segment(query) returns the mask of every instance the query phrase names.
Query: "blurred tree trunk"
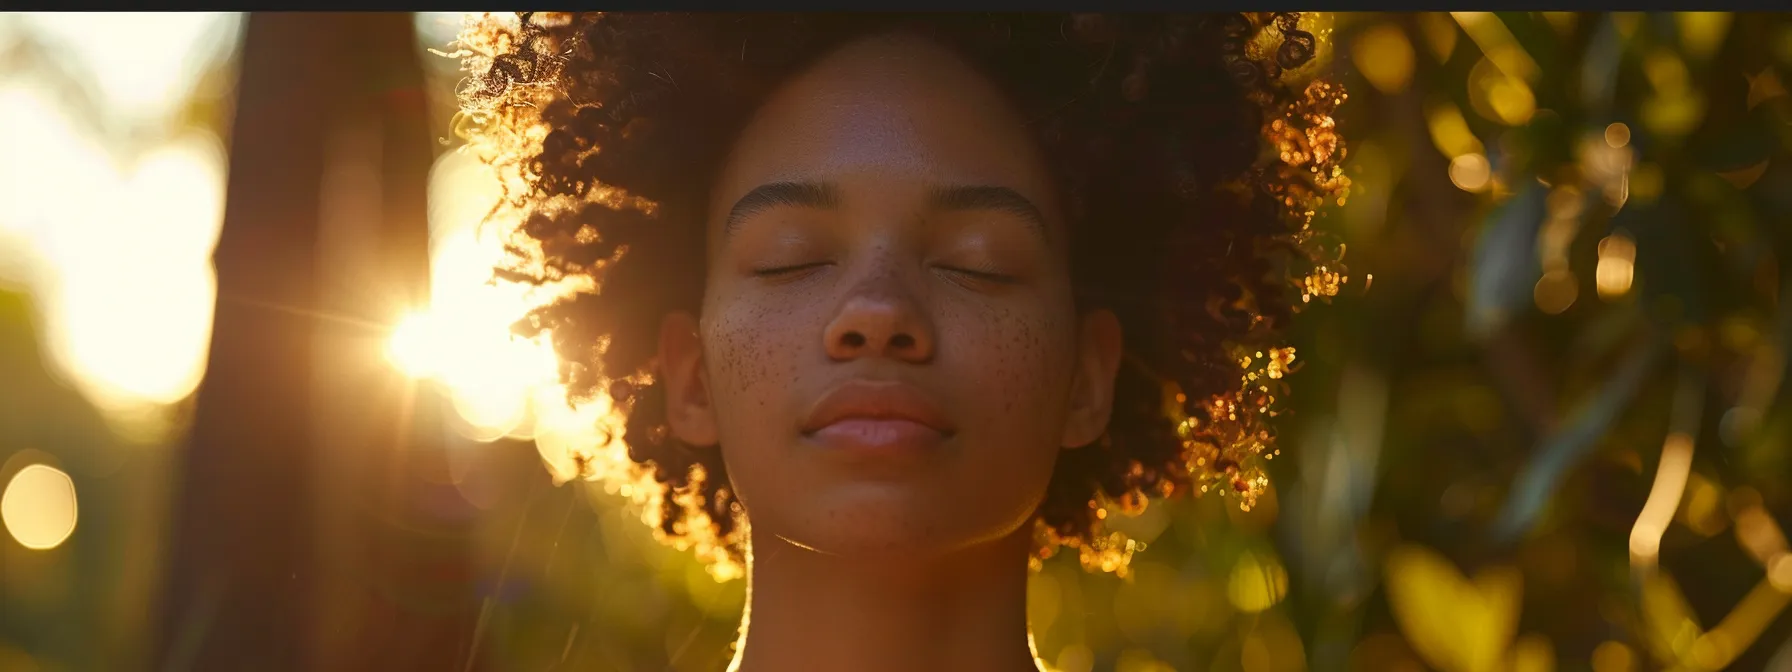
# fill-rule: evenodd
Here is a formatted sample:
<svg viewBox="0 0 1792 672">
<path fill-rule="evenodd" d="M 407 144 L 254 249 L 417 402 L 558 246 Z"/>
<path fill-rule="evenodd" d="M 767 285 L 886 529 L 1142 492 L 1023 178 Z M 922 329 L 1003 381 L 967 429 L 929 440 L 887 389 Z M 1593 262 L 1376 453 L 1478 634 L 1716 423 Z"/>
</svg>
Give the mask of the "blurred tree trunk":
<svg viewBox="0 0 1792 672">
<path fill-rule="evenodd" d="M 468 566 L 468 507 L 443 477 L 441 426 L 432 398 L 383 362 L 389 327 L 406 308 L 423 305 L 428 295 L 427 177 L 432 157 L 411 16 L 403 13 L 310 14 L 255 13 L 245 28 L 224 227 L 216 255 L 219 291 L 212 348 L 176 501 L 171 571 L 163 603 L 157 667 L 170 670 L 463 669 L 477 607 Z"/>
</svg>

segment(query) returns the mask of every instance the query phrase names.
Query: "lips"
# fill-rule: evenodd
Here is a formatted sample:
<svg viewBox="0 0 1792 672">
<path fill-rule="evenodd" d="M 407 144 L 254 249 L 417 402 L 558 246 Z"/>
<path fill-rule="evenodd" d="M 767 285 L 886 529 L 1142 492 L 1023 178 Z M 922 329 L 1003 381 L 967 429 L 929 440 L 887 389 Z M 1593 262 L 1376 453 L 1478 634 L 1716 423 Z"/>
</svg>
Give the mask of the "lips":
<svg viewBox="0 0 1792 672">
<path fill-rule="evenodd" d="M 954 428 L 937 404 L 915 387 L 903 383 L 859 380 L 834 388 L 819 401 L 802 427 L 805 436 L 827 446 L 850 449 L 919 449 L 938 444 L 953 434 Z"/>
</svg>

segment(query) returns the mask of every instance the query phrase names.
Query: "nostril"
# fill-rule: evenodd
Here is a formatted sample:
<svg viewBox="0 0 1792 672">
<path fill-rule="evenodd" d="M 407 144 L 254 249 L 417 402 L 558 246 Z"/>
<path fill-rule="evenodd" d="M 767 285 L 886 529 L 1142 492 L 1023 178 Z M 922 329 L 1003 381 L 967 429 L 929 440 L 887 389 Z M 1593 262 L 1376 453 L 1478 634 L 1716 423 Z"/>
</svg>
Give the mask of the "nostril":
<svg viewBox="0 0 1792 672">
<path fill-rule="evenodd" d="M 852 348 L 859 348 L 864 346 L 866 342 L 866 338 L 863 334 L 856 332 L 849 332 L 841 337 L 843 345 Z"/>
<path fill-rule="evenodd" d="M 900 333 L 893 336 L 890 341 L 891 348 L 906 350 L 915 347 L 915 340 L 910 334 Z"/>
</svg>

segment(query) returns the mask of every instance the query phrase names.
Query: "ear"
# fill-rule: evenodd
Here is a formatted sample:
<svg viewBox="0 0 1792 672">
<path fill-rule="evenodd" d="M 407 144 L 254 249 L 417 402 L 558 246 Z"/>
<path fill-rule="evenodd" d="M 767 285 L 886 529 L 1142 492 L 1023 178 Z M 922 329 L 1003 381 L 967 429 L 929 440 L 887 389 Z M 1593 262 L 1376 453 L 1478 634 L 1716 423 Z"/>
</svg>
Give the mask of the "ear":
<svg viewBox="0 0 1792 672">
<path fill-rule="evenodd" d="M 660 383 L 665 387 L 667 420 L 673 435 L 687 445 L 700 447 L 718 444 L 716 420 L 703 366 L 701 342 L 696 318 L 685 312 L 675 312 L 663 317 L 659 337 Z"/>
<path fill-rule="evenodd" d="M 1075 448 L 1093 443 L 1105 433 L 1112 413 L 1115 381 L 1123 349 L 1123 333 L 1117 317 L 1110 310 L 1098 309 L 1084 313 L 1081 319 L 1077 365 L 1069 412 L 1062 440 L 1063 448 Z"/>
</svg>

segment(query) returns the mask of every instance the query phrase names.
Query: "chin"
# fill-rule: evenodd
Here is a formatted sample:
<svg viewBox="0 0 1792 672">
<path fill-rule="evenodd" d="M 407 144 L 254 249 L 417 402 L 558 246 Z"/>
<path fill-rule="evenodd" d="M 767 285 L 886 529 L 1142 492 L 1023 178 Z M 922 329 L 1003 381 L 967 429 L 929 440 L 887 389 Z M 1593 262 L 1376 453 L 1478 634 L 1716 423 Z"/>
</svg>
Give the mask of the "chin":
<svg viewBox="0 0 1792 672">
<path fill-rule="evenodd" d="M 1029 514 L 1016 520 L 982 521 L 964 509 L 961 499 L 885 483 L 859 483 L 820 493 L 801 509 L 801 516 L 782 517 L 787 523 L 768 530 L 792 543 L 830 555 L 885 560 L 936 557 L 1010 536 L 1031 518 Z"/>
</svg>

